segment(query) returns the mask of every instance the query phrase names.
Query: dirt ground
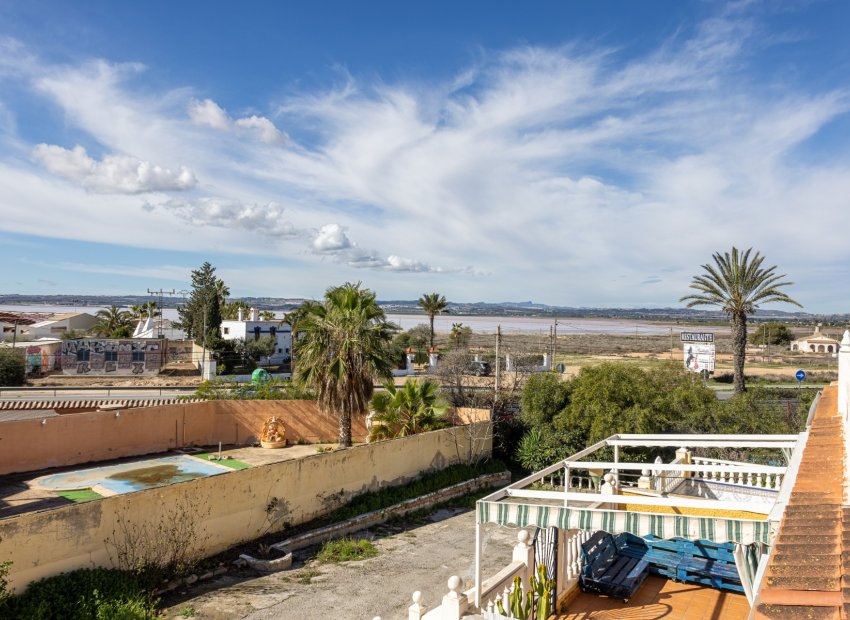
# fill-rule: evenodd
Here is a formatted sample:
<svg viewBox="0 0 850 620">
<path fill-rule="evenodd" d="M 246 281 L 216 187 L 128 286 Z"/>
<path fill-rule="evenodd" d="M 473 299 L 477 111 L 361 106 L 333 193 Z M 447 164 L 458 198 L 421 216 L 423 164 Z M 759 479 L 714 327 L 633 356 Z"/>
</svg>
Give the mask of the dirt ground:
<svg viewBox="0 0 850 620">
<path fill-rule="evenodd" d="M 247 619 L 254 620 L 288 619 L 307 620 L 326 620 L 330 618 L 350 618 L 367 619 L 379 616 L 387 620 L 406 617 L 413 591 L 421 590 L 423 603 L 430 609 L 438 605 L 448 590 L 446 583 L 450 576 L 457 575 L 464 581 L 464 589 L 473 586 L 475 550 L 475 511 L 442 510 L 435 513 L 422 523 L 405 526 L 384 526 L 360 533 L 357 537 L 372 539 L 379 552 L 378 556 L 364 561 L 335 564 L 324 564 L 298 556 L 292 569 L 271 575 L 243 578 L 228 574 L 185 593 L 177 600 L 170 601 L 163 617 L 171 619 L 191 617 L 213 620 Z M 516 530 L 489 524 L 484 530 L 483 578 L 488 577 L 510 562 L 512 547 L 516 541 Z"/>
</svg>

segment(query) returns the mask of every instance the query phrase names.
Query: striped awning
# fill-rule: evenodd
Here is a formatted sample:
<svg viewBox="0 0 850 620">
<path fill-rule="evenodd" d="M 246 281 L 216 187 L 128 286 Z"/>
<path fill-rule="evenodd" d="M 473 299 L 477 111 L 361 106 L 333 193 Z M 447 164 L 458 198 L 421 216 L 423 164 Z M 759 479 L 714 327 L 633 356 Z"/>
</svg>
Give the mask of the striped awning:
<svg viewBox="0 0 850 620">
<path fill-rule="evenodd" d="M 493 523 L 518 527 L 535 526 L 543 528 L 553 526 L 563 529 L 579 529 L 589 531 L 603 530 L 613 534 L 625 532 L 642 537 L 652 535 L 665 539 L 675 537 L 710 540 L 719 543 L 732 542 L 747 545 L 756 542 L 771 544 L 771 525 L 769 521 L 762 521 L 681 515 L 551 506 L 509 502 L 489 502 L 481 500 L 477 502 L 478 523 Z"/>
</svg>

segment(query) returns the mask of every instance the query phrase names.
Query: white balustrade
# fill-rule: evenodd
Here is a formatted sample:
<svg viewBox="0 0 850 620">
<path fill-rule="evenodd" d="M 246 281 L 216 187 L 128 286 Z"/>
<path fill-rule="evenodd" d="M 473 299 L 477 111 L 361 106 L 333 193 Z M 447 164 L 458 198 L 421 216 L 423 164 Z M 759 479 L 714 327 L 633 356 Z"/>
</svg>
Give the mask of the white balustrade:
<svg viewBox="0 0 850 620">
<path fill-rule="evenodd" d="M 422 596 L 420 591 L 415 591 L 412 596 L 413 604 L 408 609 L 408 620 L 422 620 L 428 608 L 421 603 Z"/>
</svg>

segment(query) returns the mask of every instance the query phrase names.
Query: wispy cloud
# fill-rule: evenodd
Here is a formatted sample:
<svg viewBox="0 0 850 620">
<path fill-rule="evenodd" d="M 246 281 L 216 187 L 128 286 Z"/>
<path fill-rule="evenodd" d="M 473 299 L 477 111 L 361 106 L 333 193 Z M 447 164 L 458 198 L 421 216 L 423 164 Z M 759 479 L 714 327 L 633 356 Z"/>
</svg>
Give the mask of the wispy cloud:
<svg viewBox="0 0 850 620">
<path fill-rule="evenodd" d="M 621 50 L 568 42 L 560 47 L 525 46 L 488 52 L 443 82 L 392 81 L 347 75 L 336 87 L 290 93 L 263 113 L 229 110 L 190 87 L 163 92 L 143 88 L 144 66 L 96 60 L 73 66 L 51 66 L 17 43 L 3 43 L 26 61 L 20 69 L 0 64 L 0 70 L 28 76 L 31 91 L 59 109 L 70 126 L 109 154 L 96 161 L 81 148 L 35 147 L 42 165 L 84 189 L 50 183 L 30 195 L 12 188 L 39 175 L 0 143 L 8 164 L 0 167 L 0 194 L 12 190 L 6 229 L 30 233 L 43 227 L 60 195 L 86 205 L 88 220 L 108 221 L 116 205 L 84 202 L 97 186 L 161 193 L 147 199 L 116 196 L 136 225 L 191 234 L 196 245 L 227 243 L 237 251 L 261 253 L 281 257 L 299 256 L 329 283 L 370 270 L 374 289 L 386 284 L 396 294 L 419 293 L 426 278 L 457 299 L 509 297 L 589 305 L 612 303 L 676 303 L 694 270 L 717 248 L 757 246 L 771 261 L 814 269 L 816 264 L 850 262 L 850 249 L 837 234 L 820 237 L 815 254 L 799 237 L 799 213 L 809 221 L 843 222 L 850 188 L 850 156 L 838 149 L 830 159 L 812 160 L 805 148 L 850 109 L 850 84 L 816 93 L 759 76 L 751 67 L 767 34 L 746 4 L 726 8 L 694 28 L 683 29 L 640 56 L 627 57 Z M 86 235 L 85 223 L 64 218 L 65 235 Z M 145 183 L 139 168 L 142 162 L 161 172 Z M 124 241 L 145 245 L 151 235 L 138 235 Z"/>
</svg>

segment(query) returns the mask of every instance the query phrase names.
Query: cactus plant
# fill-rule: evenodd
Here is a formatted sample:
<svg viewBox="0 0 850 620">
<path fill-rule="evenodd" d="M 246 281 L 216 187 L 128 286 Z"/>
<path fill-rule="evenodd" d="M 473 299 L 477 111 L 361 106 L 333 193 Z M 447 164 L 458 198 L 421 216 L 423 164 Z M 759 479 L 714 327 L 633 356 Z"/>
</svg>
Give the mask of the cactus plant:
<svg viewBox="0 0 850 620">
<path fill-rule="evenodd" d="M 531 576 L 530 580 L 531 586 L 531 590 L 535 595 L 537 603 L 535 614 L 535 620 L 547 620 L 552 613 L 552 591 L 555 587 L 555 581 L 547 577 L 546 567 L 541 564 L 537 566 L 537 574 Z"/>
<path fill-rule="evenodd" d="M 551 594 L 555 584 L 554 580 L 548 579 L 546 575 L 546 567 L 540 564 L 537 569 L 537 574 L 530 577 L 530 590 L 524 593 L 519 576 L 515 576 L 513 580 L 513 587 L 509 595 L 510 614 L 506 613 L 501 600 L 497 600 L 497 607 L 500 614 L 504 616 L 509 616 L 515 620 L 547 620 L 552 613 L 551 600 Z M 538 604 L 534 610 L 534 601 Z"/>
</svg>

